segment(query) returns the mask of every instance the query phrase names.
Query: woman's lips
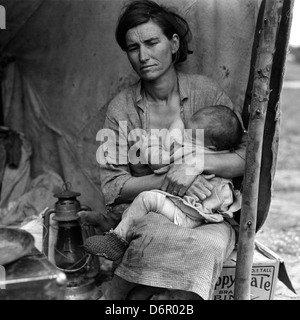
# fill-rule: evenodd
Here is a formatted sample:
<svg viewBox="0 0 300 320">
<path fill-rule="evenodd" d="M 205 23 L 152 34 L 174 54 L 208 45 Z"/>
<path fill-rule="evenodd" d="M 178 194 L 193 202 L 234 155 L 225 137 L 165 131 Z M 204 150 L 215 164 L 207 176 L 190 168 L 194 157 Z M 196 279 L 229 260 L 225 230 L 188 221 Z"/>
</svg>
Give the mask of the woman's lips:
<svg viewBox="0 0 300 320">
<path fill-rule="evenodd" d="M 146 65 L 148 66 L 143 66 L 139 69 L 142 71 L 146 71 L 150 70 L 153 66 L 154 65 Z"/>
</svg>

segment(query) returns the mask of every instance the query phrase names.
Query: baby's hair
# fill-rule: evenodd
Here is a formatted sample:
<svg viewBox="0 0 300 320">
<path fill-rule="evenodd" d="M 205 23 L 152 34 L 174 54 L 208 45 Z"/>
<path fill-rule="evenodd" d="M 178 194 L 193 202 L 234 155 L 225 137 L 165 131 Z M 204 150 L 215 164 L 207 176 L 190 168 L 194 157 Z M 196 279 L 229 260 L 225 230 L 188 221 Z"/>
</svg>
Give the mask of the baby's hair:
<svg viewBox="0 0 300 320">
<path fill-rule="evenodd" d="M 228 107 L 221 105 L 215 105 L 200 109 L 194 113 L 188 123 L 195 125 L 193 126 L 200 129 L 204 129 L 204 136 L 208 138 L 211 144 L 216 147 L 217 151 L 228 150 L 235 150 L 240 143 L 243 133 L 243 129 L 241 124 L 235 112 Z"/>
</svg>

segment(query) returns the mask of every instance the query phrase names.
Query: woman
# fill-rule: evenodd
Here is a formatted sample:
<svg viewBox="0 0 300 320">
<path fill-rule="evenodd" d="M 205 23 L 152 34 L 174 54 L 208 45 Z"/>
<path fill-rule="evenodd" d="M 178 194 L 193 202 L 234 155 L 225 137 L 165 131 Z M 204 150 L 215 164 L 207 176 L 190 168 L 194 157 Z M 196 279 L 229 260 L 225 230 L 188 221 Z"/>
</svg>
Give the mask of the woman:
<svg viewBox="0 0 300 320">
<path fill-rule="evenodd" d="M 140 78 L 139 82 L 119 93 L 111 102 L 108 108 L 104 128 L 114 133 L 115 139 L 111 139 L 111 143 L 117 142 L 117 154 L 123 157 L 112 157 L 114 146 L 110 144 L 110 139 L 104 144 L 106 149 L 106 161 L 101 161 L 101 184 L 107 207 L 120 218 L 125 207 L 141 192 L 153 189 L 159 189 L 180 196 L 185 194 L 204 199 L 210 195 L 211 185 L 202 175 L 197 167 L 186 164 L 173 164 L 166 174 L 158 175 L 153 173 L 147 164 L 137 163 L 131 155 L 137 153 L 134 148 L 136 140 L 128 138 L 128 134 L 139 128 L 148 132 L 154 129 L 168 129 L 180 116 L 185 123 L 196 110 L 209 105 L 223 104 L 233 108 L 230 100 L 219 86 L 211 79 L 198 75 L 183 74 L 177 71 L 176 67 L 187 59 L 189 53 L 188 46 L 191 36 L 187 22 L 176 13 L 151 1 L 137 0 L 127 5 L 119 19 L 116 31 L 116 39 L 121 48 L 126 54 L 133 68 Z M 110 288 L 105 294 L 105 299 L 149 299 L 155 293 L 169 289 L 175 299 L 211 299 L 214 286 L 222 269 L 223 263 L 233 250 L 235 242 L 235 232 L 229 223 L 208 224 L 192 229 L 180 228 L 163 217 L 151 213 L 133 229 L 134 238 L 117 268 Z M 212 155 L 205 155 L 204 173 L 230 178 L 241 176 L 244 170 L 244 159 L 245 149 L 242 145 L 239 150 L 228 154 Z M 125 145 L 118 141 L 126 141 Z"/>
</svg>

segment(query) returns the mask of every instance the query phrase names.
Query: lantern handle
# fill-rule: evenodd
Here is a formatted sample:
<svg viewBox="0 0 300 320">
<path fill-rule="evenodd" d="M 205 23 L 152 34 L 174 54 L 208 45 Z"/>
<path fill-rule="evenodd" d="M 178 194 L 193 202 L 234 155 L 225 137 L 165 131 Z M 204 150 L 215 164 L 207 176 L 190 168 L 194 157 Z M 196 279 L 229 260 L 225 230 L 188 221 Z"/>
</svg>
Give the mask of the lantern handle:
<svg viewBox="0 0 300 320">
<path fill-rule="evenodd" d="M 72 266 L 74 266 L 80 262 L 85 258 L 86 260 L 84 264 L 80 267 L 76 269 L 65 269 L 61 268 L 56 265 L 56 268 L 66 273 L 72 273 L 77 272 L 86 267 L 86 266 L 91 258 L 91 254 L 87 254 L 87 252 L 84 257 L 83 257 Z"/>
<path fill-rule="evenodd" d="M 63 189 L 63 191 L 70 191 L 72 186 L 71 187 L 71 183 L 69 182 L 65 182 L 62 187 Z"/>
<path fill-rule="evenodd" d="M 47 209 L 46 211 L 42 213 L 43 227 L 43 244 L 42 242 L 43 251 L 44 255 L 49 259 L 49 245 L 50 227 L 50 216 L 55 213 L 55 210 L 53 209 Z"/>
</svg>

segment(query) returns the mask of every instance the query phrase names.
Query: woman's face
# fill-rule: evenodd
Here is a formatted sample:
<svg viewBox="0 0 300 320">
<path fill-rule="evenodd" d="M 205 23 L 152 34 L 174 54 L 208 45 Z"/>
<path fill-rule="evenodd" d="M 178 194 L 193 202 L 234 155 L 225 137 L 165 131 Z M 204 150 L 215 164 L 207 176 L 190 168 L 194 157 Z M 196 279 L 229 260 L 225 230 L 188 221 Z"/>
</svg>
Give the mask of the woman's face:
<svg viewBox="0 0 300 320">
<path fill-rule="evenodd" d="M 170 40 L 164 35 L 160 27 L 152 21 L 150 21 L 129 30 L 126 35 L 127 55 L 130 62 L 133 68 L 142 79 L 148 81 L 156 80 L 163 75 L 171 68 L 173 68 L 172 59 L 172 55 L 179 49 L 179 40 L 178 35 L 174 34 L 172 39 Z"/>
</svg>

